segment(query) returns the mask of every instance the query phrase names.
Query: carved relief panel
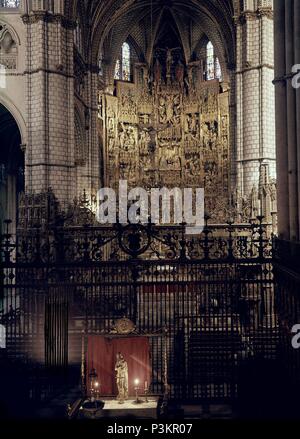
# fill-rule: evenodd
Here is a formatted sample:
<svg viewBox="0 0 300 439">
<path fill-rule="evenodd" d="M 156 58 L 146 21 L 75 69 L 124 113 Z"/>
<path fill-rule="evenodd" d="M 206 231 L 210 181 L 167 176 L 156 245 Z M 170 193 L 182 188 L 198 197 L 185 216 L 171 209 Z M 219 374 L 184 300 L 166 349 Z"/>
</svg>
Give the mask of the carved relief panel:
<svg viewBox="0 0 300 439">
<path fill-rule="evenodd" d="M 16 39 L 12 32 L 9 28 L 7 24 L 0 22 L 0 64 L 9 70 L 17 70 L 17 58 L 18 54 L 17 43 Z"/>
<path fill-rule="evenodd" d="M 158 187 L 205 187 L 206 209 L 216 222 L 228 207 L 229 201 L 229 115 L 228 92 L 220 92 L 219 81 L 195 82 L 192 78 L 191 72 L 197 77 L 197 65 L 184 70 L 182 64 L 177 68 L 168 66 L 162 70 L 155 61 L 153 73 L 145 72 L 145 64 L 136 65 L 138 80 L 137 84 L 118 82 L 116 96 L 107 96 L 104 110 L 107 157 L 107 182 L 111 185 L 117 184 L 119 179 L 127 179 L 129 186 L 141 186 L 145 188 Z M 148 81 L 151 75 L 152 81 Z"/>
</svg>

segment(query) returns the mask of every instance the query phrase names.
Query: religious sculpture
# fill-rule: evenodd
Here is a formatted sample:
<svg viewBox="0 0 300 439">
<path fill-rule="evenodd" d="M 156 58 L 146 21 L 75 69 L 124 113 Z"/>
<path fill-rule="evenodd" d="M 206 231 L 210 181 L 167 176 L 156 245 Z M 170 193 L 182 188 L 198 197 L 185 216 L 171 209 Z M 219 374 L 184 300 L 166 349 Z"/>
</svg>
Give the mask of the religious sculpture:
<svg viewBox="0 0 300 439">
<path fill-rule="evenodd" d="M 149 146 L 148 148 L 151 139 L 149 134 L 148 131 L 144 130 L 141 130 L 139 138 L 140 148 L 140 153 L 144 155 L 148 153 L 149 151 Z"/>
<path fill-rule="evenodd" d="M 189 90 L 192 90 L 194 86 L 194 67 L 192 66 L 188 66 L 187 74 L 187 78 L 185 80 L 187 86 Z"/>
<path fill-rule="evenodd" d="M 116 381 L 118 392 L 117 398 L 120 404 L 124 403 L 124 402 L 128 397 L 128 366 L 126 360 L 125 360 L 123 355 L 119 352 L 116 357 L 115 369 L 116 375 Z"/>
<path fill-rule="evenodd" d="M 125 136 L 125 131 L 124 124 L 122 123 L 120 123 L 119 128 L 119 145 L 121 150 L 125 149 L 124 148 Z"/>
<path fill-rule="evenodd" d="M 182 49 L 179 47 L 169 49 L 171 48 L 161 49 L 159 50 L 161 51 L 165 51 L 166 53 L 166 75 L 167 79 L 170 79 L 172 75 L 173 58 L 173 52 L 180 50 Z"/>
<path fill-rule="evenodd" d="M 142 132 L 143 130 L 146 134 L 147 132 L 147 138 L 149 139 L 148 146 L 148 151 L 150 152 L 154 152 L 156 148 L 156 135 L 161 132 L 168 128 L 170 125 L 171 124 L 168 124 L 161 126 L 158 128 L 153 127 L 152 125 L 142 127 Z"/>
<path fill-rule="evenodd" d="M 218 205 L 227 208 L 230 200 L 229 187 L 230 156 L 229 129 L 229 93 L 221 90 L 219 84 L 214 82 L 196 81 L 199 64 L 193 63 L 186 65 L 182 48 L 156 48 L 151 76 L 145 64 L 141 66 L 140 80 L 136 83 L 118 82 L 117 95 L 107 98 L 106 135 L 109 168 L 107 177 L 109 181 L 113 182 L 120 178 L 128 180 L 129 184 L 149 188 L 158 186 L 205 187 L 207 203 L 210 217 L 214 215 L 216 200 L 218 200 Z M 223 221 L 222 210 L 218 207 L 214 217 L 214 221 Z"/>
<path fill-rule="evenodd" d="M 173 96 L 171 95 L 167 95 L 166 106 L 166 118 L 167 122 L 171 122 L 173 118 L 174 114 L 174 107 Z"/>
<path fill-rule="evenodd" d="M 160 123 L 161 123 L 165 124 L 167 120 L 166 109 L 166 103 L 164 97 L 160 97 L 159 102 L 158 109 L 159 115 L 159 119 Z"/>
</svg>

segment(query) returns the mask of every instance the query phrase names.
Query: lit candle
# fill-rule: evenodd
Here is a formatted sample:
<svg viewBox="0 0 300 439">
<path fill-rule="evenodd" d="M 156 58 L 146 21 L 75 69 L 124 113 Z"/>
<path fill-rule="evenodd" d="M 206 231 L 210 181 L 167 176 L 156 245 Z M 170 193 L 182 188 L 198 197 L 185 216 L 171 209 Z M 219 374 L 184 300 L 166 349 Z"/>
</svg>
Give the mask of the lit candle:
<svg viewBox="0 0 300 439">
<path fill-rule="evenodd" d="M 139 384 L 139 379 L 135 379 L 134 382 L 137 387 Z"/>
</svg>

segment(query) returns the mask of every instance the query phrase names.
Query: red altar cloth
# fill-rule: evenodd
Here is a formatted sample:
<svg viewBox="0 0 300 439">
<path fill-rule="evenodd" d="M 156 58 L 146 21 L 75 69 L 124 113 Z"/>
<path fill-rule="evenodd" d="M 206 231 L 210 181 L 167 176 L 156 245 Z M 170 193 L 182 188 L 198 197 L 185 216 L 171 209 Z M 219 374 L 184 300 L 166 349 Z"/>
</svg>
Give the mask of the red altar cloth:
<svg viewBox="0 0 300 439">
<path fill-rule="evenodd" d="M 110 338 L 104 336 L 94 335 L 88 336 L 87 361 L 87 386 L 89 392 L 89 380 L 88 375 L 93 367 L 95 368 L 98 375 L 98 379 L 101 384 L 100 395 L 117 395 L 117 390 L 115 376 L 115 365 L 117 353 L 121 352 L 128 364 L 128 378 L 129 396 L 135 396 L 134 386 L 134 380 L 139 379 L 141 389 L 143 392 L 146 380 L 150 386 L 151 369 L 150 364 L 150 354 L 149 339 L 146 337 Z"/>
</svg>

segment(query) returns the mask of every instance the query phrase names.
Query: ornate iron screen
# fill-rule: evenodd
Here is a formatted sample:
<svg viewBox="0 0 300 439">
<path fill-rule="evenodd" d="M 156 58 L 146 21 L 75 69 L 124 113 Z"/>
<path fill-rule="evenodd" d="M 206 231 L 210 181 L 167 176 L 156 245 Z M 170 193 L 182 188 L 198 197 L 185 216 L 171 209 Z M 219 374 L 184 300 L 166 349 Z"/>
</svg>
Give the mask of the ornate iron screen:
<svg viewBox="0 0 300 439">
<path fill-rule="evenodd" d="M 168 369 L 167 386 L 170 398 L 192 400 L 217 400 L 232 399 L 237 396 L 239 368 L 245 358 L 260 356 L 270 359 L 276 356 L 278 326 L 274 306 L 271 243 L 261 217 L 258 223 L 246 226 L 236 226 L 230 223 L 224 226 L 206 226 L 201 236 L 186 238 L 183 227 L 127 226 L 97 227 L 86 224 L 82 226 L 36 227 L 21 233 L 14 240 L 8 229 L 2 236 L 1 249 L 2 301 L 1 322 L 6 328 L 7 354 L 33 366 L 45 365 L 48 370 L 81 365 L 82 331 L 88 334 L 109 334 L 118 319 L 125 317 L 133 322 L 139 334 L 158 334 L 151 339 L 152 379 L 150 392 L 163 393 L 165 386 L 164 370 Z M 165 336 L 167 341 L 167 352 L 164 356 Z"/>
</svg>

